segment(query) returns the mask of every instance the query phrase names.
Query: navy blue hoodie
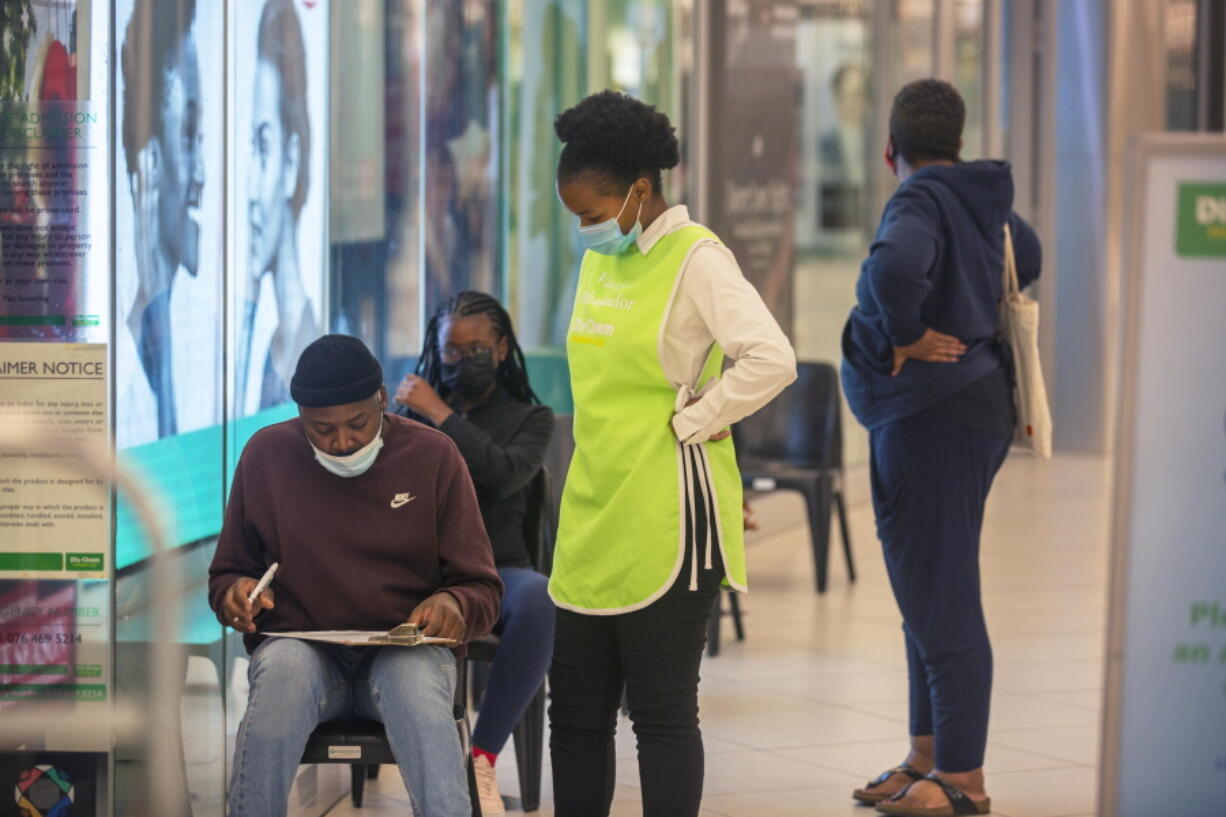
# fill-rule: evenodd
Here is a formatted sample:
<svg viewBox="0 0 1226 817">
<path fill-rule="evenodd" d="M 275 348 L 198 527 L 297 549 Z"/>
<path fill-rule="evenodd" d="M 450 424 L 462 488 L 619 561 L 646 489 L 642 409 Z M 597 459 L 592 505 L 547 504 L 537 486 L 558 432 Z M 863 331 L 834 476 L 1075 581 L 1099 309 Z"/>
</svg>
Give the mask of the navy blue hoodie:
<svg viewBox="0 0 1226 817">
<path fill-rule="evenodd" d="M 1014 189 L 1010 164 L 998 160 L 923 167 L 904 181 L 886 205 L 879 228 L 857 282 L 857 302 L 844 329 L 842 377 L 845 394 L 857 419 L 870 430 L 927 410 L 1003 365 L 996 339 L 999 329 L 998 304 L 1002 291 L 1004 225 L 1007 218 L 1012 231 L 1020 284 L 1025 287 L 1039 277 L 1042 250 L 1034 230 L 1012 210 Z M 928 328 L 957 337 L 969 350 L 957 363 L 929 363 L 909 358 L 898 376 L 892 377 L 893 349 L 917 342 Z"/>
</svg>

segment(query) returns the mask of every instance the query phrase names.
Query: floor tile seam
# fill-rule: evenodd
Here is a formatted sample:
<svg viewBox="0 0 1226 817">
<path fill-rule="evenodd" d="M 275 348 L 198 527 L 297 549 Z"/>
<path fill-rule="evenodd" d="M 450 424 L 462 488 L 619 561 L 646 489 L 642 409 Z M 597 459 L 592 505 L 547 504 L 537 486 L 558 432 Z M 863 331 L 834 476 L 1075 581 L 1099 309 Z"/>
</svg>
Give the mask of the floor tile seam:
<svg viewBox="0 0 1226 817">
<path fill-rule="evenodd" d="M 820 671 L 795 674 L 773 675 L 772 679 L 780 681 L 794 681 L 820 677 L 827 677 L 838 673 Z M 881 667 L 870 671 L 887 672 L 905 671 L 905 667 L 901 665 L 882 665 Z M 722 681 L 726 681 L 738 683 L 755 683 L 745 680 L 743 676 L 739 678 L 714 675 L 710 677 L 717 677 Z M 1077 691 L 1075 690 L 1060 690 L 1064 691 Z"/>
<path fill-rule="evenodd" d="M 1094 686 L 1066 687 L 1062 688 L 1040 689 L 1041 690 L 1003 687 L 1001 688 L 994 688 L 993 695 L 1002 692 L 1016 694 L 1029 694 L 1040 695 L 1053 694 L 1057 695 L 1064 694 L 1070 694 L 1090 692 L 1102 693 L 1104 690 L 1102 683 Z"/>
<path fill-rule="evenodd" d="M 1049 729 L 1069 728 L 1070 729 L 1082 729 L 1089 725 L 1085 724 L 1065 724 L 1067 725 L 1042 726 L 1011 727 L 997 730 L 998 732 L 1009 733 L 1026 733 Z"/>
<path fill-rule="evenodd" d="M 1024 770 L 1016 770 L 1005 772 L 992 772 L 992 778 L 1011 777 L 1038 773 L 1047 774 L 1056 772 L 1071 771 L 1093 771 L 1094 767 L 1078 763 L 1067 763 L 1066 765 L 1044 769 Z"/>
<path fill-rule="evenodd" d="M 370 785 L 369 781 L 365 790 L 365 796 L 373 796 L 382 798 L 401 805 L 411 805 L 407 792 L 403 798 L 379 791 L 372 791 Z M 346 798 L 350 794 L 346 792 Z"/>
<path fill-rule="evenodd" d="M 759 789 L 742 789 L 737 791 L 719 792 L 711 792 L 704 783 L 704 799 L 708 796 L 718 797 L 723 796 L 758 795 L 770 792 L 783 792 L 802 791 L 814 788 L 811 784 L 802 784 L 796 785 L 788 783 L 781 785 L 777 784 Z M 637 783 L 626 782 L 626 785 L 640 792 L 642 787 Z M 710 781 L 711 774 L 705 774 L 704 781 Z M 835 789 L 841 786 L 834 785 L 827 788 Z M 751 783 L 750 785 L 759 785 Z"/>
<path fill-rule="evenodd" d="M 1030 748 L 1024 748 L 1016 746 L 1011 746 L 1001 743 L 990 735 L 988 742 L 989 747 L 995 745 L 1000 748 L 1008 749 L 1016 751 L 1024 752 L 1048 761 L 1061 764 L 1059 767 L 1054 767 L 1050 770 L 1057 768 L 1096 768 L 1096 766 L 1091 764 L 1086 764 L 1077 760 L 1072 760 L 1066 757 L 1059 757 L 1041 752 L 1035 751 Z"/>
<path fill-rule="evenodd" d="M 832 772 L 854 776 L 858 776 L 863 773 L 859 770 L 854 770 L 837 767 L 825 763 L 821 763 L 805 760 L 800 760 L 785 753 L 788 751 L 795 751 L 798 749 L 818 749 L 829 748 L 829 745 L 821 746 L 797 747 L 787 750 L 769 749 L 764 751 L 777 757 L 789 760 L 809 766 L 823 771 Z"/>
</svg>

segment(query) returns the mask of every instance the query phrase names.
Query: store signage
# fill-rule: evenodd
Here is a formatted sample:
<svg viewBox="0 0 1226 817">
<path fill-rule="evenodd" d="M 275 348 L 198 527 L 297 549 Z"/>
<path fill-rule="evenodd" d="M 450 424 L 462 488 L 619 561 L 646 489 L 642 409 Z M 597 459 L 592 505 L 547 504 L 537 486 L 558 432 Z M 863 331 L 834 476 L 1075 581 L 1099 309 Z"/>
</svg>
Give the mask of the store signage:
<svg viewBox="0 0 1226 817">
<path fill-rule="evenodd" d="M 1210 184 L 1200 183 L 1180 183 L 1178 190 L 1178 208 L 1176 238 L 1176 251 L 1182 257 L 1226 257 L 1226 182 Z"/>
</svg>

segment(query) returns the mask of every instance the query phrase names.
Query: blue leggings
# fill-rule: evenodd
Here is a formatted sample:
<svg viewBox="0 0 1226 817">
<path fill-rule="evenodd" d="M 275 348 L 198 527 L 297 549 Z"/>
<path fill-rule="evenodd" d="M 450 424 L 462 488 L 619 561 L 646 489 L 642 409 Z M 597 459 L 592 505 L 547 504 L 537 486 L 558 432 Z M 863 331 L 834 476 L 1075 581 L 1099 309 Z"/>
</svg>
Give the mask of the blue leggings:
<svg viewBox="0 0 1226 817">
<path fill-rule="evenodd" d="M 473 737 L 473 745 L 486 752 L 499 754 L 545 677 L 552 657 L 556 611 L 547 591 L 548 577 L 528 568 L 507 567 L 497 570 L 505 588 L 496 630 L 501 640 L 490 674 Z"/>
<path fill-rule="evenodd" d="M 986 746 L 992 675 L 992 653 L 981 603 L 979 564 L 979 544 L 985 505 L 993 479 L 1007 455 L 1009 443 L 1004 437 L 968 428 L 931 411 L 886 425 L 870 433 L 873 502 L 890 582 L 903 619 L 909 671 L 911 735 L 934 737 L 937 769 L 951 774 L 981 768 Z"/>
</svg>

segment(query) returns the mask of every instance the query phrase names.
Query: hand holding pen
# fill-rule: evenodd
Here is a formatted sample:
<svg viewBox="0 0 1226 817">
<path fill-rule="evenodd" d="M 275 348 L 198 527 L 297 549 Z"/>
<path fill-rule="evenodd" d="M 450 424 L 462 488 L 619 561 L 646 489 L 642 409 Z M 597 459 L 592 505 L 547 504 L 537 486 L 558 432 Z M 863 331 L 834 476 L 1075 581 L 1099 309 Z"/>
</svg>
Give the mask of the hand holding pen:
<svg viewBox="0 0 1226 817">
<path fill-rule="evenodd" d="M 223 598 L 219 618 L 223 625 L 232 627 L 238 631 L 250 634 L 256 631 L 254 619 L 263 609 L 274 609 L 274 592 L 269 586 L 280 563 L 273 563 L 259 581 L 249 577 L 240 578 L 231 585 Z"/>
</svg>

